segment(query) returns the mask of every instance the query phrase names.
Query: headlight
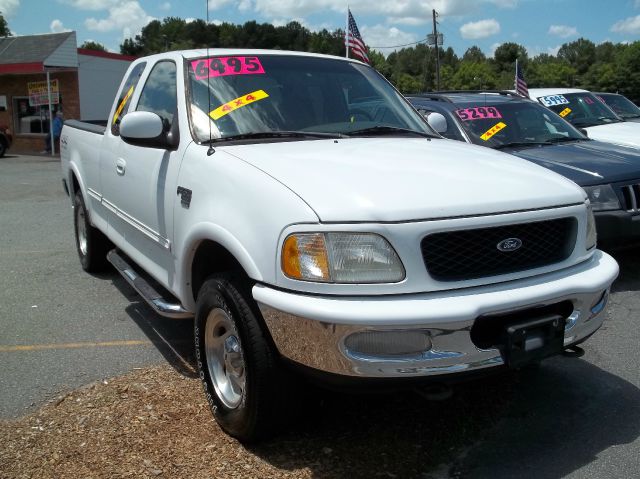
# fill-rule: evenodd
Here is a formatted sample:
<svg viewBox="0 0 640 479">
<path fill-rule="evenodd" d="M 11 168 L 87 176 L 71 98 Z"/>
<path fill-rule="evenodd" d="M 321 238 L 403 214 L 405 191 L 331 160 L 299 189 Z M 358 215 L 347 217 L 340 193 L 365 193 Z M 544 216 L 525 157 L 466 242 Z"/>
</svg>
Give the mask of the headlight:
<svg viewBox="0 0 640 479">
<path fill-rule="evenodd" d="M 405 276 L 405 270 L 395 250 L 382 236 L 370 233 L 301 233 L 288 236 L 284 242 L 282 254 L 282 269 L 285 275 L 293 279 L 308 281 L 342 283 L 388 283 L 402 281 Z"/>
<path fill-rule="evenodd" d="M 620 209 L 621 207 L 620 203 L 613 189 L 610 185 L 598 185 L 600 186 L 583 187 L 588 196 L 594 211 L 613 210 Z"/>
<path fill-rule="evenodd" d="M 595 247 L 597 242 L 597 237 L 595 220 L 593 212 L 591 205 L 587 205 L 587 217 L 586 240 L 586 249 L 589 250 Z"/>
</svg>

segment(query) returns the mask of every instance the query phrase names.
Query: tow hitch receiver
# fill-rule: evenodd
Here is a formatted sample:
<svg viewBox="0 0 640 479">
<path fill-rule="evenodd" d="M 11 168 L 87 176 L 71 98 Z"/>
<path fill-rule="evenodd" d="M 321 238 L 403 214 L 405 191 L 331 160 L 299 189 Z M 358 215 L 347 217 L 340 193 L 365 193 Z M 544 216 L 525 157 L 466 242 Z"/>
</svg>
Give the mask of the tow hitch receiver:
<svg viewBox="0 0 640 479">
<path fill-rule="evenodd" d="M 564 345 L 565 318 L 559 315 L 550 315 L 542 318 L 509 325 L 505 329 L 502 343 L 504 346 L 501 351 L 505 364 L 512 368 L 517 368 L 531 362 L 562 353 Z"/>
</svg>

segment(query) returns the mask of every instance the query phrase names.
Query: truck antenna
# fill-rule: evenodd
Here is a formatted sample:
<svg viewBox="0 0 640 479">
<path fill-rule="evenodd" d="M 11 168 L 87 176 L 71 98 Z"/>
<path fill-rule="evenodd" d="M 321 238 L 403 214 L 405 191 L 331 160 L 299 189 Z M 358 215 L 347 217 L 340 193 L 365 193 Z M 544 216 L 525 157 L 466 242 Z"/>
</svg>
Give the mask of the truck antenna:
<svg viewBox="0 0 640 479">
<path fill-rule="evenodd" d="M 211 97 L 210 80 L 210 76 L 208 73 L 207 78 L 207 85 L 208 107 L 208 111 L 207 113 L 209 129 L 209 147 L 207 151 L 207 156 L 210 156 L 215 153 L 212 141 L 212 133 L 211 120 L 209 117 L 211 110 Z M 209 29 L 209 7 L 208 9 L 209 0 L 206 0 L 206 11 L 207 29 Z M 208 66 L 210 61 L 209 54 L 209 41 L 207 38 L 206 60 Z"/>
</svg>

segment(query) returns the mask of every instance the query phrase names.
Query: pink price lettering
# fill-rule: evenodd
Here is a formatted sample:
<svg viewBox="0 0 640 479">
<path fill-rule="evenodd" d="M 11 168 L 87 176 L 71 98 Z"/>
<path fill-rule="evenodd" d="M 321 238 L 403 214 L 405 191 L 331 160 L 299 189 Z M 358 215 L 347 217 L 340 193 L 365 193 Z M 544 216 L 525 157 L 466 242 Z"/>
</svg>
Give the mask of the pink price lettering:
<svg viewBox="0 0 640 479">
<path fill-rule="evenodd" d="M 231 57 L 219 57 L 197 60 L 191 62 L 191 66 L 195 74 L 196 81 L 212 77 L 235 75 L 265 74 L 265 71 L 258 57 L 254 57 L 229 56 Z"/>
<path fill-rule="evenodd" d="M 587 97 L 584 98 L 585 103 L 589 104 L 593 104 L 594 102 L 591 98 Z"/>
<path fill-rule="evenodd" d="M 455 112 L 460 119 L 464 121 L 478 120 L 481 119 L 498 119 L 502 118 L 502 116 L 497 108 L 493 107 L 475 107 L 473 108 L 459 109 L 455 111 Z"/>
</svg>

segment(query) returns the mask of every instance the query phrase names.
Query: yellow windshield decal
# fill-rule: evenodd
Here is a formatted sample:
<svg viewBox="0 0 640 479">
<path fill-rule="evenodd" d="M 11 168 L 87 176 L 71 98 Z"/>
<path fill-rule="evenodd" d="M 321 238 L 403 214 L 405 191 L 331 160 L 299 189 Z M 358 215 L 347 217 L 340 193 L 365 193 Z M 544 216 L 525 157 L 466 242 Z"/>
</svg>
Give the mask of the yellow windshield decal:
<svg viewBox="0 0 640 479">
<path fill-rule="evenodd" d="M 132 85 L 125 96 L 115 112 L 113 120 L 114 125 L 117 121 L 125 105 L 131 96 L 134 90 L 134 86 Z"/>
<path fill-rule="evenodd" d="M 564 117 L 568 115 L 572 111 L 571 109 L 567 107 L 562 111 L 558 114 L 562 117 Z"/>
<path fill-rule="evenodd" d="M 490 138 L 503 129 L 507 126 L 504 122 L 499 122 L 491 128 L 484 133 L 480 138 L 485 141 L 489 140 Z"/>
<path fill-rule="evenodd" d="M 212 119 L 216 120 L 239 108 L 243 107 L 257 101 L 268 97 L 269 95 L 263 90 L 258 90 L 230 101 L 220 106 L 209 113 Z"/>
</svg>

